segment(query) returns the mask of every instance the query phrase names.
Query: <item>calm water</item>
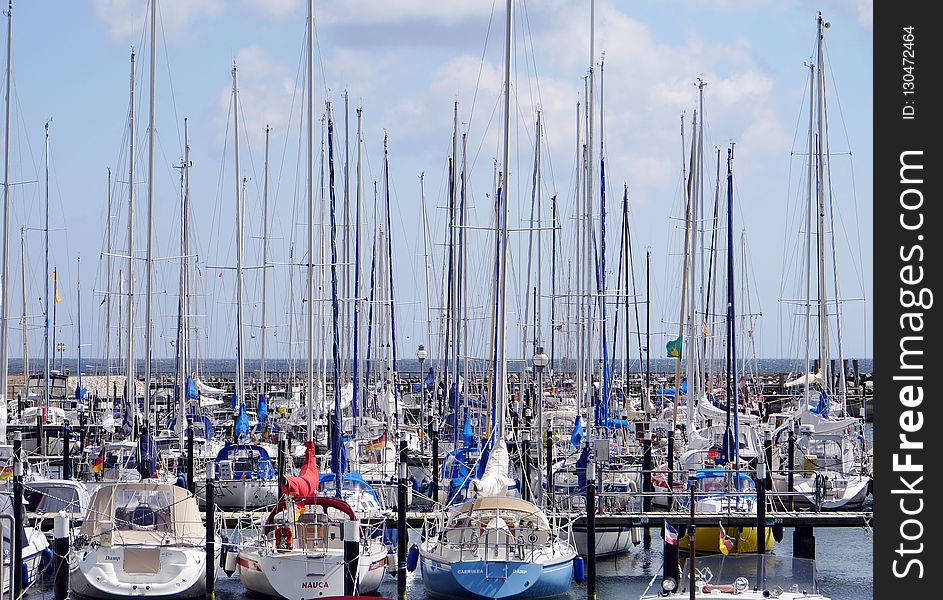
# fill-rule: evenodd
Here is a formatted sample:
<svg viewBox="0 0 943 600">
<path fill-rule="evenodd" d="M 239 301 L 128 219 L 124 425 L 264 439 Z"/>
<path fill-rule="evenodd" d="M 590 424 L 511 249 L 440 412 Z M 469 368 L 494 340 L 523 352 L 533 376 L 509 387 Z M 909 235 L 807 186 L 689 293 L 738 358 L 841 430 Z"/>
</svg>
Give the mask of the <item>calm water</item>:
<svg viewBox="0 0 943 600">
<path fill-rule="evenodd" d="M 872 598 L 872 534 L 860 528 L 833 529 L 816 529 L 818 579 L 821 590 L 833 600 L 859 600 Z M 662 560 L 660 536 L 654 532 L 651 550 L 646 550 L 640 546 L 628 554 L 597 562 L 598 581 L 597 586 L 598 597 L 602 599 L 638 599 L 654 575 L 660 572 Z M 242 586 L 237 575 L 229 579 L 220 571 L 217 587 L 217 600 L 246 600 L 250 598 Z M 53 599 L 51 580 L 47 576 L 44 581 L 37 582 L 26 595 L 27 600 Z M 407 590 L 409 600 L 421 600 L 426 597 L 418 571 L 408 574 Z M 792 551 L 792 532 L 787 529 L 783 541 L 775 546 L 774 553 L 789 556 Z M 396 598 L 396 580 L 390 577 L 381 587 L 380 593 L 391 598 Z M 574 600 L 586 597 L 586 586 L 573 583 L 567 597 Z"/>
</svg>

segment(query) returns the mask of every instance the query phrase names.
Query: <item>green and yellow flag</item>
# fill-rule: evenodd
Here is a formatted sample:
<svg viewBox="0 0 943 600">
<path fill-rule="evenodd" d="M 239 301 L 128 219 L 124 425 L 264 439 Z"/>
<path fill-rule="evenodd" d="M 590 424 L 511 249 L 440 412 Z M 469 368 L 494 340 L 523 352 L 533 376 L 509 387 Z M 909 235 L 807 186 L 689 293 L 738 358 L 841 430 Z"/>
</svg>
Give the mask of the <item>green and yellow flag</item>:
<svg viewBox="0 0 943 600">
<path fill-rule="evenodd" d="M 668 341 L 666 345 L 667 357 L 672 358 L 680 358 L 682 350 L 682 338 L 680 335 L 677 339 Z"/>
</svg>

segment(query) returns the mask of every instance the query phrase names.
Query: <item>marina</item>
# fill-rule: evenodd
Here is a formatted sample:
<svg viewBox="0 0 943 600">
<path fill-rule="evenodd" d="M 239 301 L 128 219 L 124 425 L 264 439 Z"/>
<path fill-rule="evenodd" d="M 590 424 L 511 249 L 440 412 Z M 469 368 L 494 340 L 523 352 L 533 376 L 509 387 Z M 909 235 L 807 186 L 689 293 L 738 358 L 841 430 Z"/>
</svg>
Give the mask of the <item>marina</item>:
<svg viewBox="0 0 943 600">
<path fill-rule="evenodd" d="M 579 16 L 579 76 L 566 79 L 536 75 L 551 46 L 539 33 L 555 9 L 522 0 L 495 2 L 489 11 L 465 6 L 482 26 L 483 53 L 456 70 L 476 86 L 447 100 L 449 119 L 421 124 L 414 106 L 411 129 L 437 138 L 435 173 L 420 169 L 407 194 L 403 174 L 420 155 L 415 139 L 373 121 L 407 119 L 408 103 L 378 109 L 359 91 L 332 87 L 342 39 L 334 28 L 352 7 L 309 0 L 236 8 L 263 12 L 279 26 L 255 24 L 295 52 L 294 78 L 254 45 L 232 55 L 215 97 L 214 138 L 176 106 L 175 72 L 193 69 L 170 61 L 168 27 L 216 7 L 188 8 L 172 0 L 96 6 L 97 17 L 139 36 L 121 73 L 122 116 L 94 235 L 102 248 L 94 259 L 67 251 L 69 237 L 49 221 L 58 188 L 55 126 L 45 120 L 31 212 L 21 216 L 20 176 L 29 141 L 19 134 L 13 1 L 7 0 L 5 170 L 0 291 L 0 591 L 15 600 L 422 598 L 475 600 L 572 598 L 841 600 L 871 595 L 875 394 L 862 237 L 846 130 L 831 59 L 845 51 L 823 12 L 805 14 L 788 53 L 803 66 L 790 79 L 796 132 L 762 129 L 761 138 L 784 152 L 785 189 L 756 184 L 770 159 L 753 128 L 735 126 L 744 96 L 766 88 L 759 73 L 723 80 L 725 70 L 685 74 L 684 92 L 655 92 L 681 110 L 671 153 L 657 144 L 628 159 L 621 149 L 632 102 L 625 93 L 625 38 L 609 33 L 628 19 L 617 3 L 591 0 L 557 8 Z M 361 15 L 397 25 L 415 8 L 399 0 Z M 652 183 L 645 171 L 677 171 L 636 202 L 633 179 Z M 192 149 L 207 144 L 216 152 L 214 190 Z M 656 199 L 665 216 L 657 227 L 638 218 Z M 463 18 L 460 3 L 417 20 Z M 736 67 L 744 58 L 726 45 L 717 54 Z M 9 259 L 15 228 L 20 228 L 19 265 Z M 576 133 L 563 147 L 549 134 Z M 281 84 L 257 84 L 276 71 Z M 431 76 L 449 86 L 449 72 Z"/>
</svg>

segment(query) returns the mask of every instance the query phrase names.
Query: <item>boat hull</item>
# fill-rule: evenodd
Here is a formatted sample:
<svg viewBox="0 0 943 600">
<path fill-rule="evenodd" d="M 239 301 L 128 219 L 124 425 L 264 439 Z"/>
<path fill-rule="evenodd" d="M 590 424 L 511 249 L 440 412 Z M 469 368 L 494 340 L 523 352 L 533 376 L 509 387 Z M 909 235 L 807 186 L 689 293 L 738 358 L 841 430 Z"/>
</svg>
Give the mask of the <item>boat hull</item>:
<svg viewBox="0 0 943 600">
<path fill-rule="evenodd" d="M 137 597 L 179 599 L 202 598 L 205 594 L 206 553 L 204 548 L 163 546 L 124 546 L 106 547 L 102 546 L 80 552 L 70 572 L 70 586 L 72 591 L 81 597 L 102 600 L 114 600 Z M 148 567 L 131 567 L 132 562 L 141 562 L 140 551 L 150 552 L 149 556 L 157 556 L 156 569 Z M 219 554 L 214 558 L 218 565 Z M 134 551 L 139 556 L 131 556 Z"/>
<path fill-rule="evenodd" d="M 725 529 L 727 536 L 733 539 L 734 546 L 730 553 L 735 554 L 753 553 L 757 552 L 758 531 L 755 527 L 731 527 Z M 695 543 L 695 549 L 698 554 L 720 554 L 720 531 L 719 527 L 703 526 L 698 526 L 696 530 Z M 686 534 L 679 537 L 678 544 L 680 549 L 687 552 L 690 548 L 690 537 Z M 766 548 L 768 552 L 773 547 L 775 541 L 771 527 L 766 527 Z"/>
<path fill-rule="evenodd" d="M 238 552 L 237 567 L 241 581 L 248 591 L 254 594 L 272 598 L 283 598 L 287 600 L 303 600 L 315 597 L 344 596 L 344 558 L 342 552 L 331 551 L 319 553 L 292 551 L 269 554 L 246 549 Z M 362 552 L 359 557 L 356 592 L 361 595 L 377 592 L 387 570 L 387 555 L 384 547 L 379 545 L 367 552 Z"/>
<path fill-rule="evenodd" d="M 519 561 L 485 560 L 444 562 L 420 553 L 420 566 L 424 584 L 429 595 L 441 598 L 500 599 L 526 599 L 547 598 L 565 594 L 573 578 L 573 557 L 544 565 Z"/>
<path fill-rule="evenodd" d="M 640 540 L 640 528 L 605 528 L 597 527 L 595 533 L 595 556 L 600 557 L 615 556 L 629 552 L 634 544 L 638 544 Z M 588 555 L 588 537 L 585 525 L 574 524 L 573 529 L 573 540 L 578 553 L 583 556 Z"/>
</svg>

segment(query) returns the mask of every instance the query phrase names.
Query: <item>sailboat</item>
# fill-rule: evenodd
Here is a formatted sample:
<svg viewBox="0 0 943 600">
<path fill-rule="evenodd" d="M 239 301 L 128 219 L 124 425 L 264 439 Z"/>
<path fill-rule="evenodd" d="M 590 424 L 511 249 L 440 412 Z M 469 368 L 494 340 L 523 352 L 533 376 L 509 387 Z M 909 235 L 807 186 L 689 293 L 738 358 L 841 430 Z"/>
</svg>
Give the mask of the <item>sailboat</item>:
<svg viewBox="0 0 943 600">
<path fill-rule="evenodd" d="M 363 533 L 358 515 L 344 497 L 327 495 L 318 469 L 313 430 L 309 428 L 308 438 L 304 443 L 304 461 L 298 476 L 288 476 L 280 490 L 279 500 L 258 527 L 238 531 L 239 547 L 237 566 L 241 581 L 251 593 L 294 600 L 315 597 L 371 593 L 377 590 L 387 570 L 387 547 L 379 540 Z M 308 178 L 308 201 L 309 217 L 313 212 L 312 174 L 313 170 L 312 135 L 314 64 L 314 7 L 309 0 L 307 17 L 307 54 Z M 343 448 L 340 420 L 340 386 L 335 389 L 335 426 L 332 442 L 332 468 L 335 478 L 329 485 L 340 493 L 345 475 L 340 458 Z M 344 546 L 353 536 L 358 542 L 358 556 L 353 577 L 344 577 L 347 566 Z M 338 325 L 335 317 L 334 336 L 334 357 L 335 381 L 339 380 Z M 309 392 L 313 389 L 313 339 L 309 338 Z M 313 220 L 309 218 L 309 261 L 313 259 Z M 308 301 L 309 336 L 313 331 L 313 302 Z M 308 394 L 308 422 L 311 427 L 313 394 Z M 336 277 L 332 277 L 333 308 L 337 307 Z M 313 290 L 313 265 L 309 262 L 309 293 Z M 332 270 L 337 263 L 332 229 Z M 344 585 L 349 578 L 354 588 Z"/>
<path fill-rule="evenodd" d="M 475 497 L 439 514 L 432 526 L 427 523 L 424 539 L 418 548 L 418 559 L 424 584 L 430 596 L 454 598 L 540 598 L 564 594 L 573 579 L 573 566 L 577 551 L 559 533 L 541 509 L 531 502 L 506 495 L 512 480 L 508 476 L 509 458 L 505 436 L 508 371 L 506 355 L 508 229 L 507 224 L 510 163 L 510 102 L 513 1 L 508 0 L 506 18 L 504 100 L 503 174 L 499 176 L 496 197 L 496 260 L 492 421 L 490 434 L 483 453 L 488 456 L 479 460 L 480 477 L 472 481 L 471 490 Z"/>
<path fill-rule="evenodd" d="M 834 213 L 826 182 L 828 171 L 828 148 L 825 109 L 825 79 L 824 34 L 829 25 L 820 12 L 817 17 L 816 60 L 807 64 L 810 71 L 810 83 L 808 175 L 808 205 L 806 209 L 805 285 L 805 366 L 803 375 L 789 383 L 800 390 L 797 408 L 773 431 L 773 440 L 778 449 L 774 452 L 772 478 L 774 491 L 781 494 L 786 503 L 817 507 L 823 509 L 859 509 L 866 500 L 871 483 L 864 451 L 861 418 L 849 417 L 845 411 L 845 374 L 842 369 L 837 379 L 829 367 L 831 326 L 828 295 L 827 230 L 826 216 Z M 841 354 L 842 316 L 838 289 L 835 251 L 832 247 L 832 282 L 836 297 L 835 324 L 838 340 L 838 365 L 842 365 Z M 818 371 L 813 373 L 811 368 L 813 305 L 818 307 Z M 796 441 L 793 449 L 789 445 L 790 430 Z M 794 473 L 785 472 L 790 464 L 795 465 Z M 840 401 L 833 411 L 832 399 Z M 817 268 L 813 267 L 813 258 L 817 258 Z M 816 285 L 813 293 L 813 273 Z M 813 214 L 817 217 L 813 228 Z"/>
<path fill-rule="evenodd" d="M 143 481 L 139 482 L 107 484 L 99 488 L 92 497 L 85 519 L 73 544 L 74 561 L 70 563 L 70 585 L 72 590 L 83 597 L 110 600 L 132 597 L 177 598 L 203 598 L 206 588 L 206 531 L 195 497 L 184 488 L 171 484 Z M 217 534 L 215 562 L 219 561 L 221 542 Z"/>
</svg>

